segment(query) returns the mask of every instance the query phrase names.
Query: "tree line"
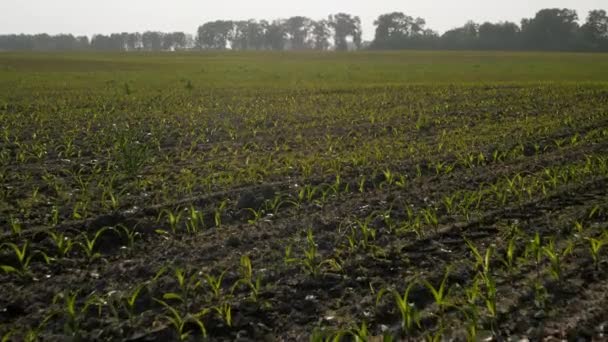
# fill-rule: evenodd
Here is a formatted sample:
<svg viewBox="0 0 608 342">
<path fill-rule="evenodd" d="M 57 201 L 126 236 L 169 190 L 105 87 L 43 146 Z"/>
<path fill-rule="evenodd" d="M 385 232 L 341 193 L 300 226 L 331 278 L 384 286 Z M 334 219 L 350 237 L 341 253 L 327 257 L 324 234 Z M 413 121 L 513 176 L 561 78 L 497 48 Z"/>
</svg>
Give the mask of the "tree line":
<svg viewBox="0 0 608 342">
<path fill-rule="evenodd" d="M 486 22 L 480 24 L 470 21 L 461 27 L 452 29 L 441 35 L 430 29 L 425 28 L 425 20 L 421 18 L 414 18 L 401 12 L 397 12 L 381 15 L 374 23 L 376 27 L 375 38 L 369 47 L 375 49 L 455 49 L 520 50 L 577 51 L 608 51 L 608 17 L 605 10 L 593 10 L 589 12 L 584 24 L 580 25 L 576 10 L 552 8 L 539 10 L 534 17 L 522 19 L 520 25 L 509 21 L 496 23 Z"/>
<path fill-rule="evenodd" d="M 424 18 L 414 18 L 402 12 L 394 12 L 381 15 L 375 20 L 375 36 L 372 42 L 362 42 L 361 18 L 345 13 L 339 13 L 320 20 L 299 16 L 271 21 L 263 20 L 232 21 L 228 20 L 216 20 L 199 26 L 195 35 L 178 32 L 167 33 L 152 31 L 140 33 L 116 33 L 108 35 L 97 34 L 90 39 L 85 36 L 74 36 L 70 34 L 50 35 L 46 34 L 28 35 L 0 35 L 0 50 L 28 50 L 41 51 L 64 50 L 125 51 L 171 51 L 201 49 L 206 50 L 334 50 L 342 51 L 365 48 L 372 49 L 472 49 L 520 50 L 601 51 L 608 51 L 608 17 L 605 10 L 594 10 L 589 12 L 584 23 L 580 24 L 576 10 L 552 8 L 539 10 L 534 17 L 522 19 L 519 25 L 512 22 L 485 22 L 480 24 L 470 21 L 459 27 L 447 31 L 441 35 L 426 26 Z"/>
<path fill-rule="evenodd" d="M 27 35 L 0 35 L 0 50 L 32 50 L 36 51 L 63 50 L 129 51 L 171 51 L 197 49 L 220 50 L 228 49 L 237 50 L 327 50 L 332 49 L 339 50 L 358 49 L 362 47 L 361 22 L 359 17 L 344 13 L 339 13 L 318 21 L 302 16 L 298 16 L 271 21 L 263 20 L 232 21 L 228 20 L 218 20 L 201 25 L 194 36 L 183 32 L 166 33 L 153 31 L 141 33 L 116 33 L 108 35 L 98 34 L 91 38 L 66 34 L 52 36 L 47 34 Z"/>
</svg>

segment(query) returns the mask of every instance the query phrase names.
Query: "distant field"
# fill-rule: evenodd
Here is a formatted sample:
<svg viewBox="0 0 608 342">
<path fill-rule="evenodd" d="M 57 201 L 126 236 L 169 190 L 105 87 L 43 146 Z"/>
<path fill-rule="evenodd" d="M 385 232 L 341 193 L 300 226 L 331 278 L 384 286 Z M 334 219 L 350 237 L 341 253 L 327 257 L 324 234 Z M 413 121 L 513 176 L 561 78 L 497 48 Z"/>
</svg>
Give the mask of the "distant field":
<svg viewBox="0 0 608 342">
<path fill-rule="evenodd" d="M 209 340 L 363 341 L 382 336 L 392 340 L 510 338 L 605 339 L 608 327 L 608 54 L 467 52 L 259 53 L 67 54 L 0 53 L 0 337 L 4 340 L 85 341 L 130 341 Z"/>
<path fill-rule="evenodd" d="M 414 84 L 479 83 L 604 82 L 608 79 L 608 54 L 485 52 L 472 52 L 420 52 L 296 53 L 177 53 L 143 54 L 130 53 L 120 54 L 38 54 L 0 53 L 0 74 L 2 86 L 28 86 L 27 81 L 62 87 L 87 85 L 91 87 L 102 86 L 108 81 L 131 82 L 138 87 L 169 87 L 179 85 L 182 80 L 191 80 L 199 88 L 267 88 L 326 88 Z M 69 81 L 69 85 L 62 84 Z"/>
</svg>

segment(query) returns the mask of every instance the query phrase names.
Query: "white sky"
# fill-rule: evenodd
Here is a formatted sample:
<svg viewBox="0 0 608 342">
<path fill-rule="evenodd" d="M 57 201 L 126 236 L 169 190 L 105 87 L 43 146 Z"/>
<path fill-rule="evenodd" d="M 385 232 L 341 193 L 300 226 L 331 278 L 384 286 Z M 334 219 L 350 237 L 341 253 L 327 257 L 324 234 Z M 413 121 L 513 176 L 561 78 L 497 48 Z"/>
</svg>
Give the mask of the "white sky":
<svg viewBox="0 0 608 342">
<path fill-rule="evenodd" d="M 380 14 L 395 11 L 400 11 L 415 17 L 419 16 L 426 19 L 428 27 L 440 32 L 462 25 L 469 19 L 477 22 L 510 20 L 518 23 L 523 17 L 533 17 L 537 10 L 544 8 L 572 8 L 577 10 L 581 20 L 585 19 L 588 11 L 592 9 L 608 9 L 608 0 L 602 0 L 421 0 L 417 1 L 379 0 L 312 0 L 297 2 L 281 0 L 239 0 L 215 2 L 200 0 L 0 0 L 0 34 L 15 33 L 70 33 L 90 36 L 96 33 L 129 32 L 150 30 L 195 32 L 198 26 L 204 22 L 219 19 L 273 19 L 301 15 L 316 19 L 320 19 L 337 12 L 344 12 L 361 16 L 365 40 L 372 40 L 374 32 L 373 20 Z"/>
</svg>

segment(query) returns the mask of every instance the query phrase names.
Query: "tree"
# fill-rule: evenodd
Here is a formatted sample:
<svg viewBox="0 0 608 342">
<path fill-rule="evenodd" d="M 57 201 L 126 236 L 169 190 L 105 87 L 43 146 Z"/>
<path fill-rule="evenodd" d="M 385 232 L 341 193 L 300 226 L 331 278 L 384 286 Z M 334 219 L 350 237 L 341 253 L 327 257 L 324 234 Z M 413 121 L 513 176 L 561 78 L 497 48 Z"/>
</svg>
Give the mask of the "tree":
<svg viewBox="0 0 608 342">
<path fill-rule="evenodd" d="M 185 33 L 181 32 L 174 32 L 172 33 L 167 33 L 162 35 L 162 49 L 166 51 L 176 51 L 185 48 L 186 44 L 186 37 Z"/>
<path fill-rule="evenodd" d="M 583 37 L 586 47 L 591 50 L 608 51 L 608 17 L 605 10 L 591 10 L 588 15 L 586 22 L 581 28 L 581 33 Z"/>
<path fill-rule="evenodd" d="M 479 25 L 472 21 L 468 21 L 464 26 L 450 30 L 444 33 L 441 37 L 441 41 L 442 47 L 449 49 L 474 49 L 478 47 L 478 41 Z"/>
<path fill-rule="evenodd" d="M 50 38 L 53 42 L 54 40 L 54 45 L 53 49 L 70 51 L 69 50 L 74 50 L 76 41 L 73 35 L 69 34 L 61 34 Z"/>
<path fill-rule="evenodd" d="M 142 48 L 143 47 L 142 36 L 140 33 L 136 32 L 137 33 L 129 33 L 127 37 L 127 50 L 130 51 L 138 50 Z"/>
<path fill-rule="evenodd" d="M 186 34 L 186 38 L 185 43 L 186 41 L 185 49 L 192 49 L 196 48 L 196 41 L 193 35 L 191 34 Z"/>
<path fill-rule="evenodd" d="M 267 49 L 276 50 L 282 50 L 285 48 L 285 44 L 286 34 L 283 21 L 279 20 L 276 20 L 271 23 L 263 22 L 264 28 L 265 26 L 264 44 Z"/>
<path fill-rule="evenodd" d="M 264 29 L 263 25 L 252 19 L 247 21 L 241 21 L 235 22 L 234 32 L 232 46 L 233 49 L 242 50 L 259 50 L 264 48 Z"/>
<path fill-rule="evenodd" d="M 183 32 L 174 32 L 171 34 L 173 38 L 173 50 L 182 50 L 186 48 L 187 44 L 187 37 L 185 33 Z"/>
<path fill-rule="evenodd" d="M 110 50 L 111 45 L 110 42 L 110 37 L 101 34 L 97 34 L 92 37 L 91 41 L 91 45 L 92 49 L 97 50 L 103 51 L 106 50 Z"/>
<path fill-rule="evenodd" d="M 520 29 L 517 24 L 510 22 L 500 22 L 495 24 L 488 22 L 486 22 L 479 26 L 478 32 L 479 40 L 479 47 L 483 49 L 507 50 L 520 48 Z"/>
<path fill-rule="evenodd" d="M 77 49 L 80 50 L 85 50 L 89 48 L 90 46 L 89 38 L 86 36 L 78 36 L 74 39 L 76 39 Z"/>
<path fill-rule="evenodd" d="M 234 23 L 230 21 L 217 20 L 217 21 L 206 23 L 198 28 L 197 42 L 197 46 L 202 49 L 213 49 L 222 50 L 227 48 L 233 37 Z"/>
<path fill-rule="evenodd" d="M 142 41 L 143 49 L 147 51 L 161 51 L 162 47 L 163 38 L 163 34 L 160 32 L 147 31 L 142 34 Z"/>
<path fill-rule="evenodd" d="M 577 33 L 579 26 L 577 22 L 578 16 L 575 10 L 554 8 L 552 9 L 543 9 L 536 13 L 536 17 L 529 19 L 523 19 L 521 23 L 522 38 L 525 47 L 530 49 L 551 50 L 565 50 L 576 49 L 581 46 L 577 39 Z"/>
<path fill-rule="evenodd" d="M 285 32 L 291 44 L 290 48 L 293 50 L 301 50 L 307 48 L 306 44 L 309 32 L 311 29 L 311 21 L 308 17 L 296 16 L 295 17 L 291 17 L 284 22 Z"/>
<path fill-rule="evenodd" d="M 339 51 L 344 51 L 348 50 L 347 38 L 351 37 L 354 45 L 357 49 L 361 47 L 361 22 L 359 17 L 344 13 L 337 13 L 339 14 L 329 16 L 329 26 L 333 29 L 334 35 L 335 49 Z"/>
<path fill-rule="evenodd" d="M 386 49 L 390 49 L 414 47 L 420 47 L 424 41 L 423 36 L 431 36 L 431 32 L 425 30 L 426 21 L 421 18 L 415 18 L 408 16 L 401 12 L 393 12 L 386 14 L 380 15 L 374 23 L 376 27 L 375 37 L 372 43 L 372 48 Z"/>
<path fill-rule="evenodd" d="M 249 49 L 249 44 L 248 40 L 249 40 L 247 29 L 248 24 L 247 21 L 235 21 L 234 24 L 234 32 L 232 46 L 231 46 L 233 50 L 245 50 Z"/>
<path fill-rule="evenodd" d="M 128 33 L 115 33 L 110 35 L 109 42 L 110 46 L 109 50 L 119 51 L 123 51 L 127 49 Z"/>
<path fill-rule="evenodd" d="M 50 35 L 49 35 L 45 33 L 43 34 L 38 34 L 33 36 L 33 50 L 43 51 L 54 50 L 55 46 Z"/>
<path fill-rule="evenodd" d="M 33 50 L 33 37 L 30 35 L 26 35 L 22 34 L 18 35 L 11 34 L 13 35 L 4 35 L 0 36 L 0 50 Z"/>
<path fill-rule="evenodd" d="M 338 13 L 323 20 L 316 21 L 303 16 L 297 16 L 272 21 L 260 20 L 229 21 L 221 20 L 205 23 L 197 28 L 196 37 L 182 32 L 165 33 L 153 31 L 142 33 L 113 33 L 108 35 L 96 34 L 90 40 L 85 36 L 76 37 L 70 34 L 0 35 L 0 50 L 31 50 L 38 51 L 61 50 L 75 50 L 132 51 L 138 50 L 157 51 L 163 50 L 170 51 L 195 48 L 206 49 L 263 50 L 308 49 L 327 50 L 332 47 L 339 51 L 361 48 L 361 22 L 359 17 L 344 13 Z M 402 12 L 393 12 L 380 15 L 374 22 L 375 36 L 373 41 L 364 45 L 372 49 L 479 49 L 508 50 L 531 49 L 535 50 L 598 51 L 608 51 L 608 13 L 599 9 L 590 11 L 583 26 L 579 25 L 576 11 L 569 9 L 549 8 L 538 11 L 533 18 L 522 19 L 520 26 L 512 22 L 484 23 L 479 25 L 471 21 L 462 26 L 447 31 L 441 37 L 434 31 L 427 28 L 424 18 L 415 18 Z"/>
<path fill-rule="evenodd" d="M 311 44 L 315 50 L 319 50 L 323 51 L 329 49 L 330 45 L 329 40 L 331 36 L 331 32 L 328 21 L 324 20 L 318 21 L 312 21 L 311 25 L 312 27 L 311 40 Z"/>
</svg>

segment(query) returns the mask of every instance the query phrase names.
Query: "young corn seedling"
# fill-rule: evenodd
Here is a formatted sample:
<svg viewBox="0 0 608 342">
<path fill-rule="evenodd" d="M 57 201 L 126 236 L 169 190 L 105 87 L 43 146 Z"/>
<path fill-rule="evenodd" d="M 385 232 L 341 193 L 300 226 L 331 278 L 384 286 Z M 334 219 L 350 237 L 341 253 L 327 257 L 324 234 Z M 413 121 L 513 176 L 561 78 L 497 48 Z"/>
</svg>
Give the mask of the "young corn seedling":
<svg viewBox="0 0 608 342">
<path fill-rule="evenodd" d="M 287 246 L 285 250 L 284 262 L 286 265 L 293 264 L 297 264 L 307 273 L 313 277 L 318 275 L 322 266 L 327 265 L 335 271 L 341 271 L 342 267 L 337 259 L 329 259 L 318 262 L 319 257 L 317 253 L 317 246 L 314 240 L 312 229 L 308 229 L 307 234 L 307 248 L 303 249 L 304 257 L 300 259 L 292 257 L 292 250 L 291 246 Z"/>
<path fill-rule="evenodd" d="M 598 217 L 603 214 L 604 211 L 600 205 L 595 205 L 589 212 L 589 213 L 587 217 L 590 219 L 592 219 Z"/>
<path fill-rule="evenodd" d="M 358 181 L 358 189 L 359 193 L 364 193 L 365 191 L 366 178 L 365 176 L 361 176 Z"/>
<path fill-rule="evenodd" d="M 241 278 L 235 282 L 235 283 L 232 287 L 231 292 L 233 292 L 238 286 L 243 285 L 247 286 L 251 292 L 251 299 L 253 302 L 257 302 L 258 296 L 261 286 L 261 278 L 257 277 L 254 283 L 253 279 L 252 266 L 250 258 L 246 255 L 243 255 L 240 260 L 241 268 L 240 270 L 241 274 Z"/>
<path fill-rule="evenodd" d="M 402 221 L 400 226 L 400 230 L 405 232 L 409 232 L 413 231 L 418 239 L 419 239 L 425 236 L 424 231 L 422 228 L 423 227 L 420 216 L 417 216 L 410 220 L 406 220 Z"/>
<path fill-rule="evenodd" d="M 50 230 L 46 232 L 56 248 L 57 254 L 60 258 L 65 258 L 69 253 L 72 249 L 74 245 L 74 241 L 63 233 L 59 232 L 56 233 Z"/>
<path fill-rule="evenodd" d="M 203 228 L 204 220 L 203 213 L 192 206 L 190 206 L 186 220 L 186 228 L 187 232 L 191 234 L 195 234 L 199 232 L 199 230 Z"/>
<path fill-rule="evenodd" d="M 319 207 L 323 208 L 328 201 L 330 197 L 333 193 L 335 193 L 333 188 L 329 187 L 325 188 L 321 188 L 320 191 L 320 197 L 319 197 L 313 202 Z"/>
<path fill-rule="evenodd" d="M 76 202 L 73 208 L 72 214 L 72 218 L 76 220 L 85 219 L 88 215 L 88 208 L 89 204 L 88 201 L 79 201 L 77 202 Z"/>
<path fill-rule="evenodd" d="M 486 164 L 486 159 L 485 155 L 481 152 L 479 152 L 479 154 L 477 156 L 477 162 L 478 166 L 482 166 Z"/>
<path fill-rule="evenodd" d="M 408 183 L 407 182 L 407 177 L 404 175 L 399 175 L 397 181 L 396 179 L 394 184 L 400 189 L 405 189 Z"/>
<path fill-rule="evenodd" d="M 376 239 L 376 229 L 370 226 L 370 224 L 374 216 L 375 215 L 371 214 L 362 221 L 358 219 L 355 219 L 355 225 L 351 229 L 351 237 L 355 238 L 358 232 L 361 237 L 358 242 L 358 246 L 366 250 L 370 247 L 372 242 Z"/>
<path fill-rule="evenodd" d="M 149 286 L 147 282 L 140 284 L 134 288 L 124 296 L 121 300 L 122 305 L 125 309 L 127 315 L 132 323 L 136 315 L 136 305 L 137 301 L 140 297 L 142 290 Z"/>
<path fill-rule="evenodd" d="M 553 239 L 551 239 L 546 246 L 541 247 L 543 252 L 550 262 L 550 273 L 554 279 L 561 283 L 562 281 L 562 259 L 570 254 L 573 248 L 572 243 L 561 251 L 557 250 Z"/>
<path fill-rule="evenodd" d="M 45 315 L 42 319 L 37 325 L 33 327 L 29 327 L 23 335 L 18 337 L 20 341 L 29 342 L 37 342 L 41 340 L 41 333 L 48 323 L 53 317 L 57 315 L 57 313 L 52 312 L 49 314 Z M 0 340 L 0 341 L 5 342 L 9 342 L 19 340 L 17 339 L 11 339 L 10 336 L 17 337 L 13 335 L 16 334 L 14 330 L 7 332 Z"/>
<path fill-rule="evenodd" d="M 415 123 L 415 129 L 418 130 L 424 130 L 428 128 L 432 125 L 432 121 L 430 117 L 423 113 L 419 113 L 421 114 L 418 114 L 417 119 Z"/>
<path fill-rule="evenodd" d="M 227 303 L 225 302 L 221 304 L 213 307 L 212 308 L 216 313 L 219 318 L 229 327 L 233 326 L 232 325 L 232 315 L 231 306 Z"/>
<path fill-rule="evenodd" d="M 494 150 L 492 154 L 492 160 L 494 163 L 501 162 L 506 158 L 507 154 L 506 152 L 502 152 L 498 150 Z"/>
<path fill-rule="evenodd" d="M 421 210 L 425 223 L 433 227 L 435 234 L 438 234 L 439 221 L 438 220 L 437 213 L 436 209 L 432 207 L 429 207 Z"/>
<path fill-rule="evenodd" d="M 122 224 L 118 224 L 115 228 L 115 229 L 119 229 L 121 230 L 126 241 L 126 247 L 129 248 L 133 248 L 133 247 L 135 243 L 135 239 L 141 235 L 142 234 L 138 232 L 136 227 L 137 225 L 131 228 L 129 228 Z"/>
<path fill-rule="evenodd" d="M 12 234 L 15 235 L 20 236 L 22 232 L 22 228 L 21 224 L 19 220 L 11 216 L 9 218 L 9 223 L 11 230 Z"/>
<path fill-rule="evenodd" d="M 114 193 L 112 188 L 105 188 L 102 194 L 101 201 L 103 208 L 105 209 L 109 209 L 113 211 L 114 211 L 118 210 L 120 206 L 120 202 L 118 196 Z"/>
<path fill-rule="evenodd" d="M 189 313 L 181 314 L 173 307 L 161 300 L 155 299 L 155 301 L 164 306 L 169 313 L 164 315 L 165 319 L 167 319 L 177 334 L 178 340 L 185 341 L 190 339 L 192 332 L 193 331 L 187 330 L 189 323 L 195 324 L 198 328 L 203 338 L 207 338 L 207 331 L 203 321 L 203 317 L 208 314 L 210 310 L 207 308 L 195 313 Z"/>
<path fill-rule="evenodd" d="M 492 331 L 496 332 L 495 324 L 498 313 L 497 308 L 497 292 L 496 285 L 495 281 L 493 277 L 490 273 L 486 273 L 481 275 L 485 289 L 484 300 L 490 321 L 491 323 Z"/>
<path fill-rule="evenodd" d="M 201 281 L 197 278 L 195 274 L 188 276 L 184 270 L 180 268 L 176 268 L 174 272 L 175 279 L 178 285 L 179 289 L 179 293 L 175 292 L 168 292 L 163 294 L 163 300 L 176 300 L 183 304 L 184 308 L 184 312 L 188 312 L 190 304 L 190 294 L 194 291 L 201 286 Z"/>
<path fill-rule="evenodd" d="M 165 216 L 170 228 L 174 235 L 176 235 L 177 234 L 180 227 L 181 219 L 183 212 L 179 212 L 175 213 L 167 209 L 163 209 L 160 213 L 157 219 L 158 223 L 163 215 Z"/>
<path fill-rule="evenodd" d="M 97 243 L 100 237 L 106 232 L 115 229 L 110 227 L 106 227 L 99 229 L 90 239 L 86 233 L 82 233 L 81 236 L 84 241 L 76 242 L 81 248 L 89 262 L 90 262 L 100 257 L 99 253 L 95 251 Z"/>
<path fill-rule="evenodd" d="M 249 219 L 248 219 L 247 223 L 252 225 L 258 227 L 259 222 L 260 222 L 264 215 L 264 209 L 262 209 L 256 210 L 251 208 L 247 208 L 248 211 L 252 214 L 253 218 Z"/>
<path fill-rule="evenodd" d="M 380 185 L 380 189 L 381 189 L 385 186 L 389 187 L 389 190 L 392 185 L 393 185 L 395 181 L 395 177 L 394 173 L 391 172 L 390 169 L 387 169 L 382 171 L 384 178 L 383 182 Z"/>
<path fill-rule="evenodd" d="M 468 153 L 470 154 L 459 156 L 459 163 L 465 167 L 470 169 L 475 167 L 475 160 L 476 158 L 474 154 Z"/>
<path fill-rule="evenodd" d="M 368 327 L 366 322 L 362 322 L 360 326 L 356 326 L 350 329 L 346 334 L 351 336 L 353 341 L 356 342 L 364 342 L 369 341 L 372 336 L 370 335 Z M 385 338 L 383 342 L 388 342 Z"/>
<path fill-rule="evenodd" d="M 454 170 L 457 165 L 456 163 L 451 163 L 453 164 L 447 163 L 446 164 L 443 169 L 444 174 L 448 175 L 449 174 Z"/>
<path fill-rule="evenodd" d="M 222 285 L 223 279 L 227 271 L 228 270 L 225 270 L 218 276 L 217 277 L 210 274 L 204 274 L 203 276 L 210 291 L 213 299 L 217 300 L 221 299 L 222 295 Z"/>
<path fill-rule="evenodd" d="M 299 198 L 305 199 L 308 203 L 312 203 L 315 198 L 316 195 L 319 190 L 318 187 L 317 187 L 307 184 L 301 189 L 299 194 Z"/>
<path fill-rule="evenodd" d="M 444 337 L 444 328 L 445 327 L 441 326 L 439 328 L 434 331 L 428 331 L 424 336 L 424 341 L 431 342 L 442 342 Z"/>
<path fill-rule="evenodd" d="M 459 194 L 455 193 L 451 195 L 452 196 L 448 195 L 444 196 L 442 200 L 443 203 L 447 214 L 450 215 L 454 212 L 455 208 L 456 200 Z"/>
<path fill-rule="evenodd" d="M 306 195 L 307 187 L 311 187 L 307 183 L 306 185 L 300 186 L 296 194 L 295 199 L 292 199 L 292 204 L 294 204 L 298 210 L 299 211 L 306 200 Z"/>
<path fill-rule="evenodd" d="M 90 301 L 87 298 L 80 307 L 77 302 L 79 291 L 74 292 L 64 292 L 56 295 L 53 300 L 53 304 L 58 304 L 62 301 L 62 309 L 60 312 L 65 319 L 64 330 L 67 335 L 73 336 L 78 339 L 81 333 L 80 326 L 90 305 Z"/>
<path fill-rule="evenodd" d="M 526 247 L 525 256 L 527 259 L 531 255 L 535 263 L 536 275 L 536 279 L 540 281 L 540 266 L 542 254 L 541 238 L 538 232 L 536 232 L 534 238 L 530 240 Z"/>
<path fill-rule="evenodd" d="M 582 222 L 578 221 L 575 221 L 574 224 L 574 228 L 578 237 L 580 237 L 584 236 L 585 230 L 585 228 Z"/>
<path fill-rule="evenodd" d="M 494 184 L 490 184 L 491 190 L 498 203 L 503 206 L 506 205 L 507 201 L 509 197 L 509 193 L 503 189 L 499 186 Z"/>
<path fill-rule="evenodd" d="M 559 175 L 556 170 L 555 170 L 548 168 L 544 170 L 544 173 L 547 178 L 546 182 L 550 187 L 552 189 L 558 188 L 557 187 L 559 183 Z"/>
<path fill-rule="evenodd" d="M 436 289 L 431 283 L 426 280 L 423 280 L 423 284 L 431 293 L 434 299 L 436 305 L 439 311 L 440 326 L 443 326 L 445 309 L 446 310 L 449 305 L 450 307 L 450 302 L 448 298 L 450 290 L 447 286 L 447 281 L 449 276 L 450 270 L 447 266 L 443 279 Z"/>
<path fill-rule="evenodd" d="M 506 268 L 509 275 L 512 275 L 514 270 L 516 266 L 515 264 L 516 242 L 517 236 L 513 235 L 510 239 L 507 245 L 506 251 L 505 252 L 505 256 L 501 261 L 502 263 Z"/>
<path fill-rule="evenodd" d="M 560 149 L 564 146 L 567 141 L 567 138 L 564 138 L 560 139 L 554 139 L 553 141 L 555 145 L 556 145 L 558 149 Z"/>
<path fill-rule="evenodd" d="M 335 180 L 333 184 L 329 187 L 333 193 L 333 194 L 338 195 L 344 190 L 344 192 L 347 192 L 349 190 L 346 188 L 342 188 L 342 183 L 343 185 L 341 178 L 339 174 L 337 174 L 335 178 Z"/>
<path fill-rule="evenodd" d="M 547 290 L 540 279 L 533 280 L 534 302 L 535 306 L 540 309 L 544 309 L 545 308 L 548 295 L 547 294 Z"/>
<path fill-rule="evenodd" d="M 300 168 L 301 168 L 303 177 L 308 178 L 312 174 L 313 170 L 313 165 L 304 161 L 301 161 Z"/>
<path fill-rule="evenodd" d="M 284 200 L 281 205 L 289 205 L 294 207 L 298 216 L 302 213 L 301 212 L 304 201 L 300 199 L 299 195 L 295 200 L 291 195 L 288 195 Z"/>
<path fill-rule="evenodd" d="M 284 255 L 283 260 L 284 264 L 287 265 L 298 262 L 298 259 L 293 257 L 292 256 L 292 247 L 293 246 L 290 245 L 286 246 Z"/>
<path fill-rule="evenodd" d="M 1 269 L 6 273 L 16 273 L 23 277 L 28 275 L 30 270 L 30 264 L 34 256 L 38 255 L 42 256 L 47 264 L 50 264 L 50 259 L 44 252 L 40 251 L 35 251 L 31 252 L 29 248 L 29 241 L 25 241 L 21 247 L 13 243 L 8 242 L 0 245 L 0 249 L 7 247 L 12 251 L 18 264 L 19 268 L 14 267 L 9 265 L 0 265 L 0 269 Z"/>
<path fill-rule="evenodd" d="M 482 255 L 473 243 L 465 238 L 464 239 L 467 245 L 471 251 L 475 259 L 475 264 L 474 268 L 482 274 L 485 275 L 489 273 L 490 269 L 491 258 L 494 250 L 494 246 L 489 246 L 486 250 L 485 255 Z"/>
<path fill-rule="evenodd" d="M 55 227 L 58 225 L 59 221 L 59 211 L 57 207 L 58 206 L 53 206 L 51 211 L 51 215 L 50 222 L 51 227 Z"/>
<path fill-rule="evenodd" d="M 480 202 L 483 195 L 481 193 L 473 192 L 464 192 L 462 200 L 458 203 L 458 209 L 462 214 L 465 218 L 467 222 L 471 222 L 471 214 L 473 214 L 473 210 L 477 208 Z"/>
<path fill-rule="evenodd" d="M 319 265 L 317 261 L 317 246 L 314 240 L 312 229 L 308 229 L 307 234 L 307 242 L 308 248 L 304 252 L 305 257 L 302 261 L 302 264 L 309 274 L 313 276 L 317 276 L 319 269 Z"/>
<path fill-rule="evenodd" d="M 127 175 L 132 177 L 138 174 L 142 168 L 143 168 L 150 157 L 151 152 L 148 146 L 136 140 L 132 139 L 132 137 L 123 137 L 120 141 L 116 143 L 114 147 L 116 155 L 115 159 L 117 160 L 120 167 Z"/>
<path fill-rule="evenodd" d="M 603 247 L 607 242 L 605 238 L 599 239 L 589 237 L 589 238 L 586 239 L 589 241 L 589 250 L 593 260 L 595 271 L 599 271 L 600 258 L 600 254 L 601 250 Z"/>
<path fill-rule="evenodd" d="M 467 319 L 467 341 L 476 341 L 477 329 L 480 315 L 477 301 L 481 297 L 481 293 L 479 285 L 480 277 L 475 276 L 470 286 L 464 289 L 465 294 L 466 298 L 466 302 L 460 310 L 464 313 Z"/>
<path fill-rule="evenodd" d="M 435 173 L 438 177 L 440 175 L 446 164 L 445 162 L 439 161 L 434 164 L 435 166 Z"/>
<path fill-rule="evenodd" d="M 226 208 L 227 204 L 227 200 L 223 200 L 215 210 L 214 213 L 214 219 L 215 225 L 217 228 L 221 228 L 222 222 L 222 216 Z"/>
<path fill-rule="evenodd" d="M 279 195 L 275 196 L 272 200 L 267 200 L 265 203 L 265 207 L 266 211 L 271 212 L 275 217 L 280 209 L 281 205 L 282 206 L 286 203 L 288 203 L 283 200 L 283 196 L 279 194 Z"/>
<path fill-rule="evenodd" d="M 397 226 L 397 224 L 393 218 L 391 216 L 392 209 L 390 207 L 389 209 L 382 213 L 380 215 L 389 232 L 392 233 L 396 230 Z"/>
<path fill-rule="evenodd" d="M 335 331 L 336 330 L 327 331 L 317 328 L 315 328 L 312 333 L 309 340 L 311 342 L 338 342 L 342 341 L 345 336 L 350 332 L 341 330 Z"/>
<path fill-rule="evenodd" d="M 395 304 L 401 315 L 401 328 L 407 335 L 411 334 L 416 328 L 421 328 L 420 321 L 420 315 L 414 304 L 410 302 L 409 297 L 411 289 L 416 285 L 416 282 L 411 282 L 403 294 L 394 289 L 383 289 L 379 291 L 376 300 L 376 307 L 385 294 L 389 293 L 393 295 Z"/>
</svg>

